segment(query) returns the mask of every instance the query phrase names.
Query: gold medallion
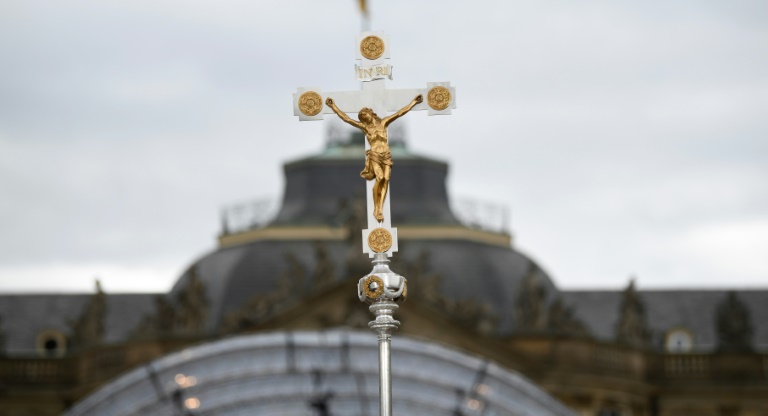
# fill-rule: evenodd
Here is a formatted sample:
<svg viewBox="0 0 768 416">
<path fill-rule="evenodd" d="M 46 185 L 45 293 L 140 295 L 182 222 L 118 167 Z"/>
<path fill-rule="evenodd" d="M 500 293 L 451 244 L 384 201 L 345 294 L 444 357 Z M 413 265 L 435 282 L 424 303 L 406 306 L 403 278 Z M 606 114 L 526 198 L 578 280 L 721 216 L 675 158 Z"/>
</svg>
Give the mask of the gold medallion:
<svg viewBox="0 0 768 416">
<path fill-rule="evenodd" d="M 370 232 L 368 239 L 368 244 L 371 250 L 377 253 L 387 252 L 392 246 L 392 236 L 389 231 L 384 228 L 377 228 Z"/>
<path fill-rule="evenodd" d="M 449 89 L 441 86 L 436 86 L 429 90 L 427 97 L 427 102 L 429 106 L 433 109 L 437 111 L 445 110 L 450 105 L 451 101 L 451 93 Z"/>
<path fill-rule="evenodd" d="M 365 296 L 369 299 L 375 300 L 383 294 L 384 288 L 384 284 L 383 280 L 379 277 L 375 275 L 369 275 L 365 280 L 363 284 L 363 288 Z M 370 287 L 375 284 L 374 288 Z"/>
<path fill-rule="evenodd" d="M 362 55 L 366 58 L 370 60 L 375 60 L 382 56 L 384 52 L 384 43 L 382 39 L 377 36 L 366 36 L 360 43 L 360 50 Z"/>
<path fill-rule="evenodd" d="M 304 114 L 308 116 L 314 116 L 320 113 L 323 107 L 323 101 L 321 96 L 317 93 L 313 91 L 307 91 L 300 95 L 298 102 L 298 106 L 300 111 Z"/>
</svg>

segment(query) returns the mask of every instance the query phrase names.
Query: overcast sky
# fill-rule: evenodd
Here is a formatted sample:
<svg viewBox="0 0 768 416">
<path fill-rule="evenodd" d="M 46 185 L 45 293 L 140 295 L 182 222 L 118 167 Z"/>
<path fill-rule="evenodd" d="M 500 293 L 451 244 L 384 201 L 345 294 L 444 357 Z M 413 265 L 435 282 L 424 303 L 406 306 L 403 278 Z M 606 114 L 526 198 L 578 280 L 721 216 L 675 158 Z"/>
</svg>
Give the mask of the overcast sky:
<svg viewBox="0 0 768 416">
<path fill-rule="evenodd" d="M 450 117 L 427 117 L 424 111 L 405 117 L 410 148 L 450 163 L 449 193 L 509 205 L 515 247 L 538 261 L 562 288 L 621 288 L 635 275 L 640 288 L 768 287 L 768 1 L 619 1 L 455 1 L 371 0 L 372 28 L 390 33 L 395 78 L 390 88 L 420 87 L 429 81 L 449 81 L 457 87 L 458 107 Z M 354 38 L 362 26 L 355 0 L 313 1 L 70 1 L 3 0 L 0 4 L 0 291 L 91 291 L 97 276 L 107 291 L 165 291 L 194 260 L 215 248 L 220 207 L 249 199 L 282 197 L 282 163 L 320 150 L 324 144 L 323 122 L 298 122 L 292 113 L 291 95 L 299 86 L 319 86 L 326 90 L 359 89 L 353 77 Z"/>
</svg>

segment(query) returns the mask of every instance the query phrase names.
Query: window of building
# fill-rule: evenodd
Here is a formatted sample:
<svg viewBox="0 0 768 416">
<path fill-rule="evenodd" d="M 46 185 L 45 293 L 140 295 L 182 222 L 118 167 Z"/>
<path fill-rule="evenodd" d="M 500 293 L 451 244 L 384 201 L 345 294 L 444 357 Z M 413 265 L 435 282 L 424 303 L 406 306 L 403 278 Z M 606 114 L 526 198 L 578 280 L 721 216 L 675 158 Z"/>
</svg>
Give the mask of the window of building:
<svg viewBox="0 0 768 416">
<path fill-rule="evenodd" d="M 56 358 L 64 356 L 66 354 L 67 346 L 67 340 L 65 335 L 61 331 L 49 329 L 50 330 L 45 330 L 39 333 L 37 337 L 36 348 L 39 356 L 50 358 Z"/>
<path fill-rule="evenodd" d="M 667 352 L 676 353 L 683 353 L 690 352 L 693 347 L 693 338 L 692 334 L 689 330 L 682 328 L 676 328 L 667 332 L 665 340 L 665 348 Z"/>
</svg>

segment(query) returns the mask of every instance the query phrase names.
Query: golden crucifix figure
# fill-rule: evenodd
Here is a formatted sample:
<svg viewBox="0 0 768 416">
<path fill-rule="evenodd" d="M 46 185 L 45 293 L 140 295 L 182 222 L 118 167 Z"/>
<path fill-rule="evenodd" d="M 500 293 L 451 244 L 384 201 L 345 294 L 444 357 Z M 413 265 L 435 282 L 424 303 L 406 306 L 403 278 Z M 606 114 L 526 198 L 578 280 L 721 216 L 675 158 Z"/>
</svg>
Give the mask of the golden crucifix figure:
<svg viewBox="0 0 768 416">
<path fill-rule="evenodd" d="M 423 101 L 422 95 L 417 95 L 409 104 L 392 114 L 382 119 L 372 109 L 365 107 L 358 112 L 359 121 L 353 119 L 339 109 L 332 98 L 327 98 L 326 103 L 343 121 L 363 131 L 371 147 L 366 153 L 365 167 L 359 176 L 367 180 L 377 179 L 373 188 L 374 216 L 380 223 L 384 221 L 384 212 L 383 208 L 388 189 L 392 164 L 391 154 L 388 143 L 387 127 L 395 120 L 404 115 Z"/>
</svg>

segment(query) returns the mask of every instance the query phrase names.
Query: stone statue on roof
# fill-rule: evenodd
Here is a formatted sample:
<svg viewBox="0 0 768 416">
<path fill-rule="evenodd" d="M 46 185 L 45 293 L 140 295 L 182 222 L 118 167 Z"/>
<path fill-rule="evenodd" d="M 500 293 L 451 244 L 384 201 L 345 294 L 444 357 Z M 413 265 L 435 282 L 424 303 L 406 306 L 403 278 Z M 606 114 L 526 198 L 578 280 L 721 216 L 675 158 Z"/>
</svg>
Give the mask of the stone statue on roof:
<svg viewBox="0 0 768 416">
<path fill-rule="evenodd" d="M 106 296 L 98 279 L 95 283 L 96 288 L 96 292 L 90 299 L 77 321 L 70 324 L 73 331 L 73 344 L 77 347 L 85 347 L 97 344 L 101 342 L 105 335 L 105 321 L 107 310 L 107 303 Z"/>
<path fill-rule="evenodd" d="M 1 315 L 0 317 L 0 356 L 4 355 L 5 351 L 6 343 L 6 336 L 5 332 L 3 328 L 3 319 Z"/>
<path fill-rule="evenodd" d="M 716 326 L 718 338 L 718 349 L 722 351 L 751 351 L 751 341 L 753 330 L 750 312 L 746 304 L 739 298 L 735 292 L 731 291 L 721 303 L 717 306 L 716 313 Z"/>
<path fill-rule="evenodd" d="M 623 293 L 619 321 L 617 324 L 617 337 L 618 341 L 631 345 L 644 347 L 649 345 L 651 338 L 651 332 L 647 324 L 645 312 L 645 306 L 643 301 L 637 292 L 635 285 L 634 277 Z"/>
<path fill-rule="evenodd" d="M 538 268 L 534 263 L 530 263 L 528 272 L 525 278 L 520 285 L 520 291 L 515 303 L 517 327 L 518 331 L 543 331 L 546 327 L 546 290 L 538 278 Z"/>
<path fill-rule="evenodd" d="M 178 295 L 179 310 L 176 316 L 178 329 L 184 333 L 200 333 L 204 331 L 206 321 L 208 314 L 208 302 L 205 285 L 198 275 L 197 266 L 193 266 L 189 272 L 190 276 L 187 285 Z"/>
</svg>

